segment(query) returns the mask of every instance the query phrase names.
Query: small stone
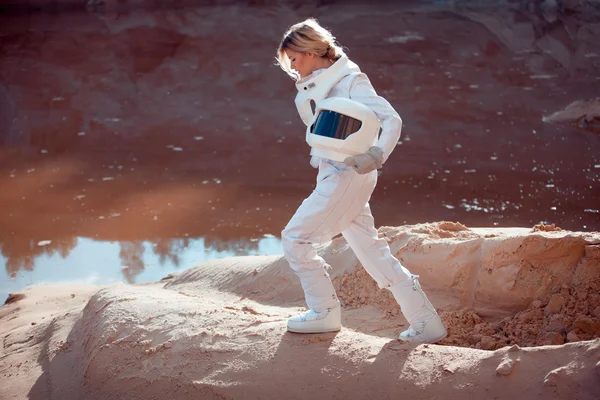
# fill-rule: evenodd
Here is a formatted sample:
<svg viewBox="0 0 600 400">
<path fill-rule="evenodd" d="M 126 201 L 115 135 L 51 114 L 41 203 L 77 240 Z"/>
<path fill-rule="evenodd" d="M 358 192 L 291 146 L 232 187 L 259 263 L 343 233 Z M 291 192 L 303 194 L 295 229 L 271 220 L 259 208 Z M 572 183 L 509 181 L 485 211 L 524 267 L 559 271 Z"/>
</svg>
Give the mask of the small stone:
<svg viewBox="0 0 600 400">
<path fill-rule="evenodd" d="M 534 300 L 532 303 L 532 307 L 537 308 L 543 307 L 541 306 L 543 305 L 542 301 L 538 300 Z"/>
<path fill-rule="evenodd" d="M 495 332 L 494 330 L 489 324 L 485 323 L 479 323 L 478 325 L 477 323 L 473 329 L 473 333 L 478 334 L 489 336 L 494 334 Z"/>
<path fill-rule="evenodd" d="M 556 385 L 556 375 L 551 372 L 545 376 L 543 383 L 544 386 L 549 387 L 555 387 Z"/>
<path fill-rule="evenodd" d="M 567 335 L 567 342 L 575 342 L 580 341 L 579 337 L 577 335 L 574 331 L 570 331 Z"/>
<path fill-rule="evenodd" d="M 564 379 L 564 377 L 572 373 L 567 366 L 563 366 L 555 369 L 549 372 L 544 378 L 543 385 L 546 386 L 553 387 L 557 386 L 559 379 Z"/>
<path fill-rule="evenodd" d="M 573 325 L 575 331 L 579 331 L 583 333 L 594 334 L 598 328 L 598 323 L 591 318 L 587 316 L 581 316 L 576 319 Z"/>
<path fill-rule="evenodd" d="M 575 294 L 578 301 L 582 302 L 588 299 L 588 292 L 586 291 L 580 291 Z"/>
<path fill-rule="evenodd" d="M 541 337 L 537 340 L 537 345 L 559 345 L 564 344 L 564 340 L 562 336 L 562 335 L 557 332 L 545 332 L 540 335 Z"/>
<path fill-rule="evenodd" d="M 512 345 L 508 350 L 508 352 L 517 352 L 521 350 L 521 348 L 516 344 Z"/>
<path fill-rule="evenodd" d="M 555 294 L 553 295 L 552 295 L 548 304 L 545 309 L 545 315 L 548 315 L 560 313 L 564 305 L 564 301 L 563 297 L 559 294 Z"/>
<path fill-rule="evenodd" d="M 591 313 L 594 317 L 599 318 L 600 318 L 600 306 L 599 306 L 595 308 Z"/>
<path fill-rule="evenodd" d="M 164 348 L 169 349 L 173 346 L 172 345 L 170 342 L 166 342 L 164 345 Z"/>
<path fill-rule="evenodd" d="M 496 369 L 496 374 L 499 375 L 507 376 L 511 374 L 516 366 L 520 361 L 519 359 L 514 360 L 507 357 L 503 359 Z"/>
<path fill-rule="evenodd" d="M 588 357 L 599 355 L 600 355 L 600 341 L 594 341 L 593 344 L 591 344 L 585 352 L 585 356 Z"/>
<path fill-rule="evenodd" d="M 20 293 L 9 293 L 8 297 L 5 301 L 5 305 L 20 301 L 21 300 L 25 298 L 25 295 Z"/>
<path fill-rule="evenodd" d="M 555 314 L 550 318 L 550 322 L 548 323 L 547 330 L 550 331 L 560 332 L 566 329 L 566 327 L 564 321 L 564 316 L 561 314 Z"/>
<path fill-rule="evenodd" d="M 36 322 L 31 322 L 31 325 L 36 325 Z"/>
<path fill-rule="evenodd" d="M 489 336 L 483 336 L 481 339 L 481 349 L 486 350 L 493 350 L 496 344 L 496 340 L 493 338 Z"/>
<path fill-rule="evenodd" d="M 600 259 L 600 245 L 596 244 L 585 245 L 585 256 L 586 258 L 595 259 Z"/>
</svg>

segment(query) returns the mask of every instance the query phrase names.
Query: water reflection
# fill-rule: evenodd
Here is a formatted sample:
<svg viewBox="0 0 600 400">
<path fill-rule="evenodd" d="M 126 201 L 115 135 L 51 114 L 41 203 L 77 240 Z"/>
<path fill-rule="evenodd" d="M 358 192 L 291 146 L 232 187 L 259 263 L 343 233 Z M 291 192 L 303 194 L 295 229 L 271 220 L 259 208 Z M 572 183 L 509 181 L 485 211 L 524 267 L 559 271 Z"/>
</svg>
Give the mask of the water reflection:
<svg viewBox="0 0 600 400">
<path fill-rule="evenodd" d="M 142 272 L 144 268 L 143 255 L 145 249 L 141 242 L 119 242 L 120 247 L 119 256 L 121 260 L 121 268 L 128 283 L 134 283 L 137 275 Z"/>
<path fill-rule="evenodd" d="M 67 257 L 77 244 L 77 237 L 69 237 L 51 241 L 45 240 L 15 240 L 4 243 L 0 242 L 0 253 L 5 259 L 5 266 L 6 274 L 13 279 L 20 270 L 27 271 L 32 271 L 35 265 L 35 259 L 42 255 L 51 256 L 56 254 L 63 258 Z"/>
<path fill-rule="evenodd" d="M 153 252 L 159 256 L 159 263 L 162 265 L 166 263 L 167 261 L 175 265 L 179 266 L 180 259 L 179 257 L 179 253 L 185 250 L 189 246 L 190 242 L 189 237 L 184 239 L 159 239 L 152 244 Z"/>
<path fill-rule="evenodd" d="M 188 238 L 162 239 L 151 241 L 127 241 L 119 242 L 99 241 L 82 237 L 73 237 L 63 241 L 55 240 L 50 244 L 40 246 L 34 241 L 29 241 L 28 251 L 21 249 L 22 253 L 17 258 L 14 253 L 4 252 L 8 247 L 3 243 L 0 259 L 0 266 L 5 265 L 0 274 L 0 300 L 4 299 L 10 292 L 17 291 L 30 284 L 59 283 L 84 284 L 101 284 L 116 281 L 124 281 L 128 283 L 138 283 L 158 281 L 168 274 L 192 267 L 199 263 L 213 259 L 241 255 L 267 255 L 282 254 L 280 240 L 270 235 L 258 238 L 238 239 L 230 242 L 222 241 L 216 238 Z"/>
</svg>

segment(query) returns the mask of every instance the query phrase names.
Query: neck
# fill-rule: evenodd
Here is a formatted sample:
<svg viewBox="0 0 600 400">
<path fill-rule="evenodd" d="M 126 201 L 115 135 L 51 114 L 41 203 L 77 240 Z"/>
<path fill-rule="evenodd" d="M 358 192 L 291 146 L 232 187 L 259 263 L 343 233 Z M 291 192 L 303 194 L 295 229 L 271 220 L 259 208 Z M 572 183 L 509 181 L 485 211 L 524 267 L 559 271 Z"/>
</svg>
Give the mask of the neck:
<svg viewBox="0 0 600 400">
<path fill-rule="evenodd" d="M 327 68 L 331 66 L 334 62 L 335 61 L 325 58 L 321 58 L 316 62 L 315 67 L 311 73 L 317 70 Z"/>
</svg>

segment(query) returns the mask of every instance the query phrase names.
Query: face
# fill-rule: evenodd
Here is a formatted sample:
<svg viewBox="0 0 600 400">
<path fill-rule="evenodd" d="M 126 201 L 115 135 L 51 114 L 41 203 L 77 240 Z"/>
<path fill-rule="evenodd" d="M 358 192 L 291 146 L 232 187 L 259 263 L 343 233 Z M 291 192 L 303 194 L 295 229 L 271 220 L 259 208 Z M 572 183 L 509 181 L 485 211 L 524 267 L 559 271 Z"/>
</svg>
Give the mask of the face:
<svg viewBox="0 0 600 400">
<path fill-rule="evenodd" d="M 318 68 L 317 63 L 317 58 L 311 53 L 301 53 L 286 49 L 285 52 L 290 60 L 290 67 L 294 70 L 303 78 L 309 75 Z"/>
</svg>

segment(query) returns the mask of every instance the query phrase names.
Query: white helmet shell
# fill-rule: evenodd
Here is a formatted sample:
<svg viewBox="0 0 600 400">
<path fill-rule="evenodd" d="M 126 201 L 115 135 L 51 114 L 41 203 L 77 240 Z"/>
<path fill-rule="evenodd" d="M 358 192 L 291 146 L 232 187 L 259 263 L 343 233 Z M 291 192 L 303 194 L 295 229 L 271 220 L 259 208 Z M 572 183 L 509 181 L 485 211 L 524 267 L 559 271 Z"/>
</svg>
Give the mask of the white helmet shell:
<svg viewBox="0 0 600 400">
<path fill-rule="evenodd" d="M 363 104 L 350 99 L 339 97 L 333 97 L 324 100 L 316 105 L 315 118 L 312 124 L 306 128 L 306 141 L 311 147 L 311 155 L 342 162 L 349 156 L 362 154 L 368 151 L 370 147 L 376 145 L 381 129 L 381 124 L 375 113 L 369 108 Z"/>
</svg>

